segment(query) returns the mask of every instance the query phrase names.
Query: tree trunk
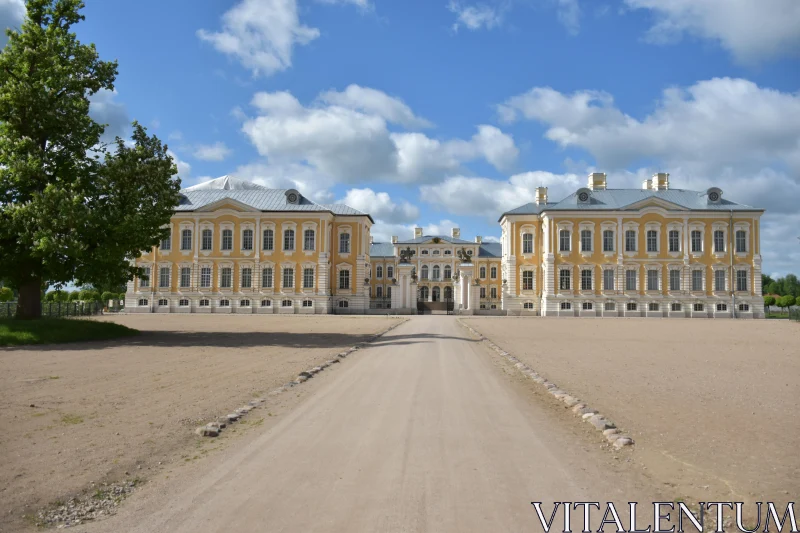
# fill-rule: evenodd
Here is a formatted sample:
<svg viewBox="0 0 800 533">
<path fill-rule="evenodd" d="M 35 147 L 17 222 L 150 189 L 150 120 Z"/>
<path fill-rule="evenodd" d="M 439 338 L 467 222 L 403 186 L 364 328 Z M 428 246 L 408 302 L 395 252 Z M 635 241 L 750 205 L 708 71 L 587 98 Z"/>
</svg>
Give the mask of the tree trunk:
<svg viewBox="0 0 800 533">
<path fill-rule="evenodd" d="M 41 288 L 42 284 L 40 278 L 37 277 L 33 279 L 30 279 L 20 286 L 18 303 L 16 311 L 16 319 L 37 319 L 41 318 L 42 309 L 41 308 Z"/>
</svg>

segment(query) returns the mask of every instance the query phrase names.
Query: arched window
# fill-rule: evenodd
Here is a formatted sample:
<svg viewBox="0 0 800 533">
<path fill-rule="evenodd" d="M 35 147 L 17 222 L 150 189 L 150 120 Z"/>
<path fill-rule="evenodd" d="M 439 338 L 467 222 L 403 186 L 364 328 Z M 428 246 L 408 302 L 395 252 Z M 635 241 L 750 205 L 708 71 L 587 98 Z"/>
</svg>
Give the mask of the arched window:
<svg viewBox="0 0 800 533">
<path fill-rule="evenodd" d="M 428 279 L 428 276 L 429 270 L 427 265 L 423 265 L 421 269 L 421 279 L 426 280 L 424 279 Z"/>
<path fill-rule="evenodd" d="M 559 251 L 571 251 L 571 232 L 565 229 L 561 229 L 559 233 Z"/>
<path fill-rule="evenodd" d="M 199 302 L 199 306 L 202 307 L 208 307 L 210 306 L 210 302 L 209 299 L 201 299 Z"/>
<path fill-rule="evenodd" d="M 479 276 L 481 279 L 485 279 L 486 277 L 486 268 L 485 266 L 481 266 L 479 272 Z"/>
<path fill-rule="evenodd" d="M 289 251 L 294 250 L 295 246 L 295 233 L 293 229 L 286 229 L 284 232 L 284 244 L 283 249 Z"/>
<path fill-rule="evenodd" d="M 253 250 L 253 229 L 244 229 L 242 235 L 242 250 Z"/>
<path fill-rule="evenodd" d="M 450 279 L 452 276 L 452 271 L 450 266 L 448 265 L 447 264 L 444 268 L 443 275 L 444 279 Z"/>
<path fill-rule="evenodd" d="M 432 279 L 437 280 L 440 278 L 440 267 L 437 265 L 433 267 L 432 272 Z"/>
<path fill-rule="evenodd" d="M 203 229 L 202 232 L 202 236 L 201 249 L 205 251 L 212 250 L 212 229 Z"/>
<path fill-rule="evenodd" d="M 379 264 L 376 268 L 376 278 L 381 279 L 383 276 L 383 267 L 380 265 Z"/>
<path fill-rule="evenodd" d="M 432 290 L 432 301 L 437 302 L 441 300 L 441 296 L 440 298 L 441 293 L 440 289 L 438 286 L 434 286 Z"/>
<path fill-rule="evenodd" d="M 492 266 L 490 270 L 490 275 L 491 279 L 496 279 L 497 277 L 497 268 L 496 266 Z"/>
<path fill-rule="evenodd" d="M 428 286 L 424 286 L 419 288 L 419 300 L 426 301 L 428 300 L 429 292 Z"/>
<path fill-rule="evenodd" d="M 523 237 L 523 254 L 533 254 L 533 234 L 529 233 L 525 233 L 522 237 Z"/>
<path fill-rule="evenodd" d="M 265 300 L 261 300 L 261 307 L 271 307 L 272 303 L 272 301 L 268 299 L 263 299 Z"/>
<path fill-rule="evenodd" d="M 181 233 L 181 250 L 192 250 L 192 229 L 183 229 Z"/>
<path fill-rule="evenodd" d="M 387 265 L 387 275 L 386 273 L 387 278 L 392 279 L 394 276 L 393 266 L 389 265 L 388 267 Z"/>
<path fill-rule="evenodd" d="M 315 248 L 315 231 L 311 229 L 306 229 L 304 232 L 304 248 L 303 246 L 304 251 L 313 251 Z"/>
<path fill-rule="evenodd" d="M 232 250 L 233 246 L 233 231 L 229 229 L 224 229 L 222 232 L 222 238 L 221 249 L 227 251 Z"/>
<path fill-rule="evenodd" d="M 272 251 L 274 248 L 274 231 L 271 229 L 265 229 L 263 232 L 263 243 L 262 249 L 265 251 Z"/>
</svg>

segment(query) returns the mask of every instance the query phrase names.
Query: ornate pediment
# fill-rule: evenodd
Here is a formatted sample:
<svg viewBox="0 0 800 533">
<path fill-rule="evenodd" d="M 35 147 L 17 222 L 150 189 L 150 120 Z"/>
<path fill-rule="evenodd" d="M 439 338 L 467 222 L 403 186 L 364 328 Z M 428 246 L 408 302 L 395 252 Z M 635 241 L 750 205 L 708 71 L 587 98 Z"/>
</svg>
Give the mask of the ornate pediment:
<svg viewBox="0 0 800 533">
<path fill-rule="evenodd" d="M 224 198 L 210 204 L 208 204 L 198 209 L 197 212 L 210 212 L 224 210 L 230 210 L 242 212 L 249 212 L 258 211 L 255 208 L 239 201 L 229 198 Z"/>
<path fill-rule="evenodd" d="M 650 197 L 625 206 L 624 209 L 629 210 L 644 210 L 648 208 L 658 208 L 672 211 L 677 210 L 685 211 L 689 209 L 680 205 L 661 198 L 654 197 Z"/>
</svg>

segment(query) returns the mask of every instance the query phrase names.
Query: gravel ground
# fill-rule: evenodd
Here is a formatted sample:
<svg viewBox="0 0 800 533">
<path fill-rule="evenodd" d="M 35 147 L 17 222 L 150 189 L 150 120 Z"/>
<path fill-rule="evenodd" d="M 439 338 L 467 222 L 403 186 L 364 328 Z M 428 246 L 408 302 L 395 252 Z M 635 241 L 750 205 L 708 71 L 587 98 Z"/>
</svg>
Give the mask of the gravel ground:
<svg viewBox="0 0 800 533">
<path fill-rule="evenodd" d="M 783 321 L 640 319 L 567 319 L 474 317 L 464 321 L 566 391 L 609 416 L 636 439 L 636 457 L 679 498 L 689 501 L 714 501 L 710 496 L 724 497 L 724 501 L 783 501 L 796 498 L 800 492 L 800 458 L 795 449 L 800 439 L 800 325 Z"/>
<path fill-rule="evenodd" d="M 312 317 L 191 315 L 123 315 L 101 318 L 142 330 L 142 335 L 117 341 L 0 349 L 0 455 L 4 460 L 0 475 L 0 532 L 24 527 L 23 515 L 35 516 L 40 508 L 61 500 L 68 511 L 71 498 L 84 490 L 101 490 L 102 484 L 145 477 L 150 469 L 194 455 L 198 439 L 193 431 L 198 425 L 228 413 L 249 400 L 295 378 L 299 372 L 320 364 L 343 348 L 358 343 L 399 321 L 382 317 Z"/>
</svg>

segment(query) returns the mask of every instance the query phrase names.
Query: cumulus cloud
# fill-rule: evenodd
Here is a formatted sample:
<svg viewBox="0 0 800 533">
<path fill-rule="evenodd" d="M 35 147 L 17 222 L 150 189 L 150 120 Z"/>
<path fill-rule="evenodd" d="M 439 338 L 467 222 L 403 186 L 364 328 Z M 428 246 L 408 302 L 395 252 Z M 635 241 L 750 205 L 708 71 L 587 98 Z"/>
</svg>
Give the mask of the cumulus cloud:
<svg viewBox="0 0 800 533">
<path fill-rule="evenodd" d="M 558 19 L 561 23 L 571 35 L 578 35 L 580 28 L 580 22 L 581 10 L 578 0 L 557 0 L 557 13 Z"/>
<path fill-rule="evenodd" d="M 451 0 L 446 7 L 456 15 L 456 21 L 452 27 L 453 31 L 457 31 L 461 27 L 465 27 L 470 30 L 477 30 L 482 28 L 491 29 L 500 25 L 502 21 L 502 8 L 481 3 L 472 5 L 466 5 L 455 0 Z"/>
<path fill-rule="evenodd" d="M 392 200 L 387 192 L 376 192 L 369 188 L 361 189 L 350 189 L 341 202 L 361 211 L 369 213 L 373 218 L 378 219 L 383 223 L 398 224 L 407 223 L 415 221 L 420 216 L 419 208 L 405 201 L 398 203 Z"/>
<path fill-rule="evenodd" d="M 222 161 L 228 157 L 231 153 L 231 150 L 226 146 L 224 142 L 218 142 L 208 145 L 198 145 L 196 146 L 193 154 L 195 158 L 205 161 Z"/>
<path fill-rule="evenodd" d="M 178 172 L 178 176 L 181 180 L 181 186 L 184 188 L 193 185 L 202 181 L 207 181 L 211 177 L 193 178 L 191 176 L 191 165 L 179 158 L 177 154 L 171 150 L 167 150 L 167 154 L 172 158 L 174 163 L 177 167 Z"/>
<path fill-rule="evenodd" d="M 399 240 L 409 240 L 414 238 L 414 230 L 417 224 L 397 224 L 385 223 L 377 219 L 375 225 L 372 226 L 371 233 L 375 242 L 391 242 L 391 236 L 397 236 Z M 450 235 L 452 228 L 459 227 L 457 223 L 449 219 L 445 219 L 438 222 L 433 222 L 426 224 L 422 224 L 423 234 L 428 235 Z"/>
<path fill-rule="evenodd" d="M 222 30 L 214 32 L 201 29 L 197 31 L 197 36 L 202 40 L 211 44 L 216 50 L 237 60 L 247 69 L 251 70 L 254 76 L 268 75 L 285 70 L 291 66 L 293 49 L 297 45 L 306 45 L 321 35 L 318 29 L 309 27 L 300 23 L 296 0 L 242 0 L 222 15 Z"/>
<path fill-rule="evenodd" d="M 663 44 L 678 41 L 684 33 L 717 41 L 741 62 L 751 63 L 784 55 L 797 56 L 800 49 L 800 3 L 795 0 L 774 0 L 764 1 L 742 0 L 624 0 L 629 8 L 650 10 L 655 16 L 655 24 L 647 31 L 646 38 L 650 42 Z"/>
<path fill-rule="evenodd" d="M 365 180 L 383 179 L 398 182 L 413 183 L 441 179 L 445 174 L 458 171 L 465 162 L 484 159 L 499 169 L 509 168 L 516 161 L 518 150 L 512 137 L 493 126 L 480 125 L 476 134 L 468 140 L 457 139 L 445 140 L 434 139 L 418 132 L 394 131 L 389 128 L 420 121 L 404 103 L 377 90 L 352 86 L 342 93 L 326 92 L 306 108 L 289 92 L 257 93 L 251 102 L 258 112 L 257 116 L 245 119 L 242 128 L 260 154 L 276 164 L 299 163 L 307 165 L 332 182 L 354 183 Z M 366 96 L 364 100 L 357 99 L 359 95 Z"/>
<path fill-rule="evenodd" d="M 131 122 L 125 105 L 115 100 L 118 94 L 115 90 L 111 91 L 102 89 L 90 97 L 90 103 L 89 114 L 91 118 L 100 124 L 106 125 L 105 130 L 101 137 L 101 142 L 110 143 L 114 141 L 117 136 L 123 138 L 127 137 L 130 127 Z"/>
</svg>

